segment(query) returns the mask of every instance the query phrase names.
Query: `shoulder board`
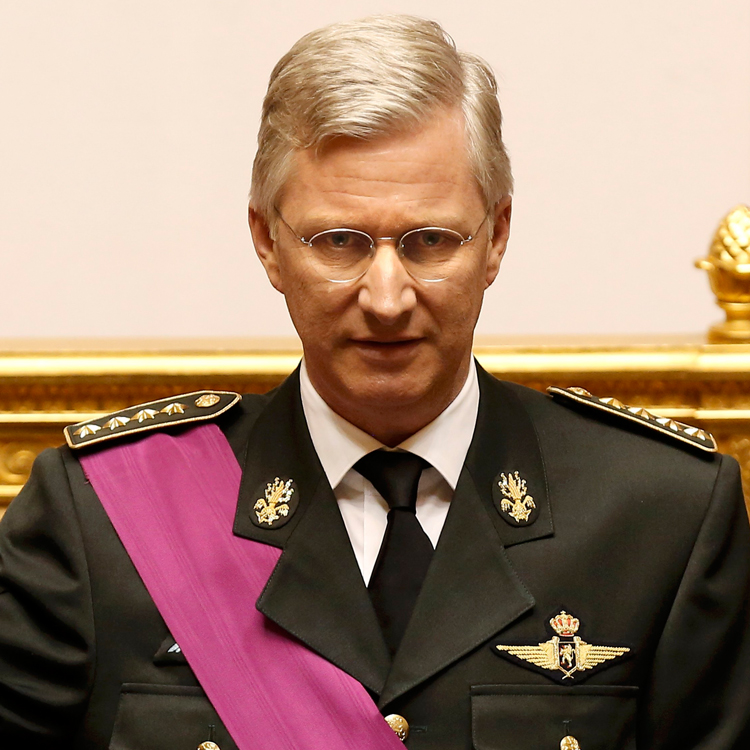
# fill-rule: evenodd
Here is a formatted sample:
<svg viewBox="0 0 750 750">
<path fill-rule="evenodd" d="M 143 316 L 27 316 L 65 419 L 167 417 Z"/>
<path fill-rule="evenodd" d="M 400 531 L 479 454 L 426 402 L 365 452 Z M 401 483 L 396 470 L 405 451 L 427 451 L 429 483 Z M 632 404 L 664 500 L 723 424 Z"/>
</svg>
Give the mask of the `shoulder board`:
<svg viewBox="0 0 750 750">
<path fill-rule="evenodd" d="M 653 429 L 674 439 L 708 452 L 718 452 L 718 446 L 712 434 L 696 427 L 665 417 L 660 417 L 653 414 L 641 407 L 625 405 L 614 397 L 598 398 L 586 390 L 578 387 L 562 388 L 555 386 L 551 386 L 546 389 L 553 397 L 570 400 L 629 420 Z"/>
<path fill-rule="evenodd" d="M 213 419 L 229 409 L 242 399 L 241 395 L 233 392 L 217 391 L 198 391 L 130 407 L 94 420 L 82 422 L 64 428 L 64 434 L 67 443 L 73 450 L 124 436 L 171 426 Z"/>
</svg>

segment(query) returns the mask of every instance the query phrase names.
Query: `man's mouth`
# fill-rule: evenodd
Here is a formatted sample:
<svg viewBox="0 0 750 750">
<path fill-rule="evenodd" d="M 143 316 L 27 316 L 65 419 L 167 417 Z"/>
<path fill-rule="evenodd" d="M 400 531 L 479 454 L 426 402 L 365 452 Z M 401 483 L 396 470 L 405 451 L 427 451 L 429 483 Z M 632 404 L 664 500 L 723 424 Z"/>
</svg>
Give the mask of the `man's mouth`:
<svg viewBox="0 0 750 750">
<path fill-rule="evenodd" d="M 362 345 L 370 345 L 382 347 L 394 347 L 411 345 L 422 340 L 420 337 L 411 337 L 407 338 L 388 339 L 386 338 L 380 339 L 376 338 L 358 339 L 354 339 L 355 343 Z"/>
<path fill-rule="evenodd" d="M 411 338 L 387 339 L 386 338 L 380 339 L 375 338 L 371 339 L 353 339 L 356 346 L 365 351 L 388 353 L 406 352 L 416 347 L 424 339 L 417 337 Z"/>
</svg>

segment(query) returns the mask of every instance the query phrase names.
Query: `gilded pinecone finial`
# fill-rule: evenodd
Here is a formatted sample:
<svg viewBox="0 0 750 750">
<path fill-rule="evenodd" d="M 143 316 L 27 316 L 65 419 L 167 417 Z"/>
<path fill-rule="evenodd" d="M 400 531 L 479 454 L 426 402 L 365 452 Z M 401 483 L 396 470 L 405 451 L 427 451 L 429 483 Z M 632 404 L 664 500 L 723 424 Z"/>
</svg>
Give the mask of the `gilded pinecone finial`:
<svg viewBox="0 0 750 750">
<path fill-rule="evenodd" d="M 708 272 L 710 285 L 717 299 L 717 304 L 726 312 L 726 321 L 711 328 L 709 334 L 709 340 L 713 342 L 750 342 L 750 208 L 739 204 L 723 219 L 715 234 L 707 257 L 696 261 L 695 265 Z"/>
</svg>

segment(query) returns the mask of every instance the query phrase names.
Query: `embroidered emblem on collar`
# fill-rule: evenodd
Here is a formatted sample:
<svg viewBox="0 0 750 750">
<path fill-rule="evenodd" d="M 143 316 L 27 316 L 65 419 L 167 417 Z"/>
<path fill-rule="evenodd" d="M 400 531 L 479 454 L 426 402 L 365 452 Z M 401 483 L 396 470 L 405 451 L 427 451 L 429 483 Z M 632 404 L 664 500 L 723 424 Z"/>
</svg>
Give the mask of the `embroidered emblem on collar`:
<svg viewBox="0 0 750 750">
<path fill-rule="evenodd" d="M 574 679 L 576 673 L 592 669 L 606 662 L 622 656 L 631 650 L 626 647 L 621 647 L 589 644 L 577 635 L 581 621 L 563 610 L 559 614 L 549 620 L 549 625 L 556 634 L 550 640 L 534 645 L 514 645 L 496 644 L 494 648 L 499 655 L 506 656 L 519 660 L 526 666 L 536 667 L 550 678 L 559 680 Z"/>
<path fill-rule="evenodd" d="M 283 480 L 276 476 L 273 482 L 267 483 L 263 492 L 263 497 L 257 499 L 252 506 L 251 519 L 255 525 L 261 528 L 278 528 L 284 525 L 291 517 L 297 506 L 296 488 L 292 479 Z"/>
<path fill-rule="evenodd" d="M 538 514 L 534 512 L 537 507 L 532 496 L 528 494 L 526 480 L 521 477 L 518 471 L 509 474 L 501 473 L 495 479 L 493 485 L 493 497 L 502 517 L 513 526 L 527 526 L 534 522 Z"/>
</svg>

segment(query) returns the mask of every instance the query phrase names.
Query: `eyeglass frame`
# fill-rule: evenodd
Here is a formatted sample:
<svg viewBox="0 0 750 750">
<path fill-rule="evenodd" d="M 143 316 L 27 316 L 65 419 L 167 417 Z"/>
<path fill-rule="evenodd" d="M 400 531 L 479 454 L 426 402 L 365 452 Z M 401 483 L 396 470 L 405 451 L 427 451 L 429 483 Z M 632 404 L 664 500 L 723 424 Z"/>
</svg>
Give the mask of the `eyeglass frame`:
<svg viewBox="0 0 750 750">
<path fill-rule="evenodd" d="M 461 239 L 459 247 L 474 241 L 484 224 L 490 216 L 492 209 L 488 209 L 476 231 L 465 238 L 459 231 L 445 227 L 431 226 L 419 227 L 408 230 L 399 237 L 392 236 L 374 237 L 367 232 L 349 227 L 339 227 L 323 230 L 314 234 L 308 239 L 298 234 L 288 223 L 284 218 L 277 206 L 274 206 L 274 210 L 283 223 L 296 239 L 309 248 L 313 250 L 313 241 L 320 236 L 340 232 L 352 232 L 368 238 L 370 242 L 371 259 L 370 263 L 364 271 L 358 275 L 346 280 L 336 279 L 330 279 L 320 273 L 323 278 L 332 283 L 339 284 L 351 283 L 360 279 L 368 272 L 374 259 L 376 246 L 379 241 L 384 240 L 397 241 L 396 250 L 400 258 L 403 258 L 404 238 L 412 234 L 429 230 L 450 232 Z M 408 268 L 404 266 L 407 273 L 415 279 L 424 283 L 438 283 L 447 280 L 449 276 L 438 279 L 423 279 L 411 273 Z"/>
</svg>

